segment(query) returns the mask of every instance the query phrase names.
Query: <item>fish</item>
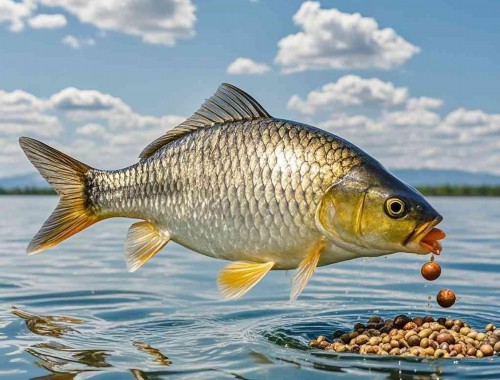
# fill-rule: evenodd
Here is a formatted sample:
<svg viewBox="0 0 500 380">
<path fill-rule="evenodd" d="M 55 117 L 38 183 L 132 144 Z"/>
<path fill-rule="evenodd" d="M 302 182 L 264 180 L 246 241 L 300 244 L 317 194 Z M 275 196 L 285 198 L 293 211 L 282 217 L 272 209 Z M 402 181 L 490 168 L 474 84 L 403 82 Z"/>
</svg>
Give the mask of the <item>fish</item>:
<svg viewBox="0 0 500 380">
<path fill-rule="evenodd" d="M 99 221 L 116 217 L 139 219 L 128 230 L 125 246 L 128 271 L 136 271 L 171 241 L 201 254 L 230 262 L 219 274 L 217 284 L 223 298 L 235 299 L 244 295 L 272 270 L 296 270 L 292 280 L 290 298 L 295 300 L 306 286 L 317 267 L 363 257 L 378 257 L 400 252 L 419 254 L 440 254 L 445 233 L 435 226 L 444 219 L 417 190 L 398 179 L 380 163 L 355 145 L 327 131 L 298 122 L 273 117 L 250 95 L 231 84 L 222 83 L 217 90 L 192 116 L 151 143 L 141 153 L 137 163 L 119 170 L 101 170 L 93 168 L 43 143 L 28 137 L 20 137 L 20 145 L 29 160 L 60 196 L 58 205 L 29 244 L 27 251 L 31 255 L 50 248 Z"/>
</svg>

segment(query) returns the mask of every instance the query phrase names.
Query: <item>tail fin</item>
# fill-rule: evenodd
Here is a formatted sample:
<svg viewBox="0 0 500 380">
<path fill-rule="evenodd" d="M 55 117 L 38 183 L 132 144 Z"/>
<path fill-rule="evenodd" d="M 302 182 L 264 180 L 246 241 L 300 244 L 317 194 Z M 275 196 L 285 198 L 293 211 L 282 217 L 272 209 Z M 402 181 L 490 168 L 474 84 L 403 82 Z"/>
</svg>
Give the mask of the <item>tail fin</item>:
<svg viewBox="0 0 500 380">
<path fill-rule="evenodd" d="M 56 245 L 80 231 L 100 220 L 98 216 L 94 215 L 87 207 L 85 192 L 85 176 L 92 168 L 36 140 L 22 136 L 19 141 L 21 147 L 30 161 L 41 174 L 60 196 L 59 204 L 34 237 L 27 248 L 29 254 L 38 253 Z"/>
</svg>

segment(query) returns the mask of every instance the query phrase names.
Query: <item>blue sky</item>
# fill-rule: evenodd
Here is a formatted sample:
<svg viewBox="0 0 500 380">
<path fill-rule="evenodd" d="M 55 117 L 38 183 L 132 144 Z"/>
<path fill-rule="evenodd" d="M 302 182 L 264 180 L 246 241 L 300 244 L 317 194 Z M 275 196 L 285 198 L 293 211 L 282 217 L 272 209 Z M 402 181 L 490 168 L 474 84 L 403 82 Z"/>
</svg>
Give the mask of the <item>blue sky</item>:
<svg viewBox="0 0 500 380">
<path fill-rule="evenodd" d="M 28 135 L 48 142 L 98 168 L 115 168 L 133 163 L 144 145 L 190 115 L 223 81 L 232 83 L 253 94 L 272 115 L 317 125 L 352 141 L 373 155 L 388 167 L 433 167 L 500 172 L 500 95 L 499 2 L 493 1 L 326 1 L 316 2 L 265 0 L 203 1 L 177 0 L 149 1 L 133 0 L 124 5 L 121 1 L 35 0 L 0 0 L 0 177 L 32 170 L 17 146 L 18 135 Z M 227 68 L 240 57 L 251 61 L 237 61 L 230 74 Z"/>
</svg>

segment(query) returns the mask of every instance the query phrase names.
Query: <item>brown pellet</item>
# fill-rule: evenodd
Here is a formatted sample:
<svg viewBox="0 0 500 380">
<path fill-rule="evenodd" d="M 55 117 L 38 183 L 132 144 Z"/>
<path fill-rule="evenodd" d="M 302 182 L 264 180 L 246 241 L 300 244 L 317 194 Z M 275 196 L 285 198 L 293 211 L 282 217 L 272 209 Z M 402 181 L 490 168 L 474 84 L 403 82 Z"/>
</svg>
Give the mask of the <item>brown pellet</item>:
<svg viewBox="0 0 500 380">
<path fill-rule="evenodd" d="M 419 346 L 420 344 L 420 337 L 419 339 L 418 335 L 413 335 L 409 337 L 408 341 L 407 341 L 410 346 Z"/>
<path fill-rule="evenodd" d="M 409 322 L 410 322 L 410 320 L 407 316 L 403 315 L 399 315 L 394 319 L 393 323 L 396 328 L 401 328 Z"/>
<path fill-rule="evenodd" d="M 466 334 L 470 333 L 471 329 L 468 327 L 463 327 L 460 329 L 460 333 L 463 335 L 468 335 Z"/>
<path fill-rule="evenodd" d="M 470 356 L 475 356 L 477 352 L 477 349 L 473 347 L 467 350 L 467 355 Z"/>
<path fill-rule="evenodd" d="M 393 348 L 390 343 L 384 343 L 380 346 L 381 348 L 381 349 L 387 352 L 388 352 Z"/>
<path fill-rule="evenodd" d="M 433 281 L 437 279 L 441 274 L 441 268 L 439 264 L 433 261 L 429 261 L 422 266 L 421 270 L 421 274 L 425 279 L 429 281 Z"/>
<path fill-rule="evenodd" d="M 382 321 L 381 317 L 377 316 L 378 315 L 374 315 L 370 317 L 368 321 L 370 323 L 378 323 Z"/>
<path fill-rule="evenodd" d="M 448 308 L 452 306 L 455 303 L 456 299 L 454 292 L 449 289 L 444 289 L 440 290 L 436 297 L 436 299 L 439 305 L 444 308 Z"/>
<path fill-rule="evenodd" d="M 403 329 L 407 331 L 410 330 L 414 330 L 418 327 L 415 323 L 411 321 L 411 322 L 406 323 L 403 328 Z"/>
<path fill-rule="evenodd" d="M 422 330 L 417 335 L 421 338 L 428 338 L 433 332 L 430 328 L 427 328 Z"/>
<path fill-rule="evenodd" d="M 330 343 L 328 341 L 324 340 L 322 342 L 321 340 L 318 344 L 318 347 L 320 348 L 324 348 L 323 349 L 330 345 Z"/>
<path fill-rule="evenodd" d="M 364 324 L 357 322 L 359 323 L 355 323 L 354 326 L 354 330 L 356 330 L 356 331 L 361 329 L 364 330 L 366 328 Z"/>
<path fill-rule="evenodd" d="M 423 325 L 424 321 L 423 323 L 423 318 L 421 317 L 414 317 L 412 321 L 419 327 Z"/>
<path fill-rule="evenodd" d="M 484 355 L 485 356 L 492 356 L 494 352 L 493 346 L 492 348 L 491 345 L 487 344 L 480 346 L 480 350 Z"/>
<path fill-rule="evenodd" d="M 452 334 L 448 333 L 440 333 L 437 337 L 437 342 L 440 344 L 445 343 L 449 344 L 453 344 L 455 343 L 455 339 Z"/>
<path fill-rule="evenodd" d="M 429 347 L 429 340 L 428 338 L 424 338 L 420 340 L 420 347 L 424 348 L 424 349 L 428 347 Z"/>
<path fill-rule="evenodd" d="M 482 333 L 478 333 L 480 334 L 477 334 L 476 339 L 477 341 L 481 341 L 485 339 L 486 339 L 486 334 Z"/>
<path fill-rule="evenodd" d="M 365 344 L 369 341 L 370 338 L 366 335 L 363 334 L 363 335 L 358 336 L 355 340 L 356 344 L 360 345 Z"/>
<path fill-rule="evenodd" d="M 389 355 L 400 355 L 400 349 L 398 347 L 394 347 L 396 348 L 392 348 L 389 352 Z"/>
<path fill-rule="evenodd" d="M 500 353 L 500 341 L 496 343 L 494 347 L 494 351 L 497 353 Z"/>
</svg>

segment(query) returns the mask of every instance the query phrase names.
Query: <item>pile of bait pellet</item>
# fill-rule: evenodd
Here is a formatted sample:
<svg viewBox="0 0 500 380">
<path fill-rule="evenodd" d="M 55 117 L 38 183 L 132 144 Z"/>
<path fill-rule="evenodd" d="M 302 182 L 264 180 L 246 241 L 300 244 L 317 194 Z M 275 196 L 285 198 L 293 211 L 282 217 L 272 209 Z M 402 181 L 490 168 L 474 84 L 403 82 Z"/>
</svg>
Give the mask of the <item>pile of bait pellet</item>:
<svg viewBox="0 0 500 380">
<path fill-rule="evenodd" d="M 410 318 L 405 315 L 400 315 L 393 319 L 384 320 L 378 316 L 373 316 L 369 319 L 367 324 L 359 323 L 354 324 L 353 331 L 349 332 L 336 331 L 332 339 L 322 336 L 309 342 L 310 346 L 328 351 L 367 354 L 423 357 L 446 358 L 481 358 L 500 354 L 500 329 L 489 323 L 483 332 L 479 332 L 460 319 L 454 319 L 440 318 L 436 320 L 430 316 Z"/>
</svg>

